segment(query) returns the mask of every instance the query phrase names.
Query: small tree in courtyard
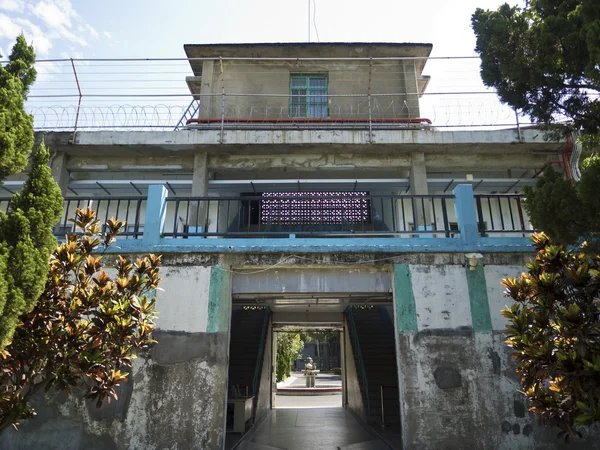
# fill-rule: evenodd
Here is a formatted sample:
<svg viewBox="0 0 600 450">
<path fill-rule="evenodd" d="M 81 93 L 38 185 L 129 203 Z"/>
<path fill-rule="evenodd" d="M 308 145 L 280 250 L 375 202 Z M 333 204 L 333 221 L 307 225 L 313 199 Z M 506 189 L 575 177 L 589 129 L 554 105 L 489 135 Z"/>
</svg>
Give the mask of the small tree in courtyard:
<svg viewBox="0 0 600 450">
<path fill-rule="evenodd" d="M 509 320 L 506 329 L 507 345 L 513 349 L 513 355 L 517 362 L 517 372 L 521 373 L 522 392 L 529 398 L 531 411 L 540 417 L 544 424 L 564 431 L 568 437 L 574 437 L 576 433 L 573 427 L 577 425 L 589 425 L 600 421 L 600 256 L 578 251 L 568 251 L 561 245 L 554 245 L 546 234 L 540 233 L 531 237 L 538 252 L 535 259 L 527 265 L 528 271 L 519 278 L 506 278 L 502 282 L 508 296 L 516 302 L 501 313 Z"/>
<path fill-rule="evenodd" d="M 108 221 L 103 232 L 93 212 L 77 210 L 74 222 L 80 233 L 67 236 L 66 242 L 60 244 L 50 257 L 49 270 L 44 290 L 35 307 L 21 316 L 10 345 L 0 352 L 0 433 L 11 425 L 15 426 L 35 414 L 30 402 L 33 395 L 40 390 L 54 389 L 69 394 L 76 386 L 85 397 L 94 401 L 98 406 L 111 397 L 117 398 L 115 387 L 128 379 L 128 371 L 137 352 L 148 349 L 154 342 L 150 335 L 155 327 L 154 300 L 150 294 L 158 286 L 160 257 L 151 254 L 132 262 L 120 256 L 116 264 L 116 275 L 112 278 L 103 269 L 103 255 L 96 255 L 97 249 L 109 247 L 125 223 L 112 219 Z"/>
<path fill-rule="evenodd" d="M 299 332 L 279 332 L 277 335 L 277 348 L 276 371 L 276 381 L 278 382 L 290 377 L 293 362 L 298 358 L 300 353 L 304 347 L 304 343 L 300 338 Z"/>
</svg>

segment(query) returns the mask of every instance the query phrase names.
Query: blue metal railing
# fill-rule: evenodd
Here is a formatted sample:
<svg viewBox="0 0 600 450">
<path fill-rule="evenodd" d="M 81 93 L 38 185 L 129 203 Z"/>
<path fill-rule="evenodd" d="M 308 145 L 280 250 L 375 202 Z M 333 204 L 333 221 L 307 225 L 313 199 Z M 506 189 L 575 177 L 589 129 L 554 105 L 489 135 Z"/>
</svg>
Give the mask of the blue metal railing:
<svg viewBox="0 0 600 450">
<path fill-rule="evenodd" d="M 352 307 L 348 307 L 346 310 L 346 315 L 349 328 L 349 334 L 353 349 L 355 360 L 358 361 L 358 373 L 363 382 L 364 392 L 364 398 L 368 417 L 371 413 L 370 407 L 369 392 L 369 386 L 359 341 L 353 316 Z"/>
<path fill-rule="evenodd" d="M 261 335 L 258 353 L 253 380 L 252 389 L 252 395 L 256 395 L 258 390 L 258 385 L 260 377 L 260 372 L 262 367 L 262 363 L 264 352 L 266 338 L 267 334 L 270 315 L 271 311 L 268 306 L 265 310 Z"/>
<path fill-rule="evenodd" d="M 200 105 L 199 99 L 193 99 L 186 110 L 184 112 L 182 116 L 173 131 L 177 131 L 183 129 L 187 125 L 187 121 L 192 118 L 194 118 L 199 109 Z"/>
</svg>

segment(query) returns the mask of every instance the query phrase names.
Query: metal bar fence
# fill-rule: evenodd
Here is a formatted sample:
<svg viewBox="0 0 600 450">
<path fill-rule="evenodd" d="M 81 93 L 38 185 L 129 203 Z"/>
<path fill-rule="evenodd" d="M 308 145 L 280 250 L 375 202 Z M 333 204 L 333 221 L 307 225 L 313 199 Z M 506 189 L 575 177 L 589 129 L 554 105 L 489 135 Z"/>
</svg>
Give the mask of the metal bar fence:
<svg viewBox="0 0 600 450">
<path fill-rule="evenodd" d="M 356 193 L 308 195 L 301 193 L 295 194 L 228 197 L 172 197 L 167 199 L 167 220 L 162 234 L 166 237 L 178 238 L 199 237 L 287 237 L 291 235 L 313 237 L 389 236 L 404 237 L 455 237 L 458 233 L 458 226 L 453 218 L 454 204 L 454 195 L 360 195 Z"/>
<path fill-rule="evenodd" d="M 74 218 L 76 208 L 83 209 L 88 207 L 93 210 L 103 226 L 109 219 L 114 218 L 126 222 L 125 228 L 120 234 L 118 238 L 133 239 L 137 239 L 142 237 L 144 227 L 143 223 L 147 200 L 145 197 L 95 197 L 91 198 L 75 197 L 65 197 L 62 217 L 60 222 L 56 225 L 54 234 L 61 239 L 68 233 L 72 233 L 76 232 L 74 223 L 69 220 Z"/>
<path fill-rule="evenodd" d="M 504 234 L 508 236 L 518 234 L 525 236 L 535 231 L 530 222 L 529 217 L 522 203 L 525 198 L 523 195 L 515 194 L 479 194 L 474 196 L 476 205 L 479 231 L 482 236 L 489 234 L 499 235 Z"/>
<path fill-rule="evenodd" d="M 26 104 L 27 111 L 33 114 L 36 130 L 94 130 L 98 129 L 179 130 L 186 128 L 185 123 L 190 118 L 215 119 L 221 143 L 226 143 L 225 131 L 235 123 L 248 127 L 271 126 L 305 128 L 318 125 L 316 121 L 287 121 L 278 119 L 295 119 L 291 113 L 292 91 L 266 81 L 265 73 L 277 73 L 292 60 L 301 72 L 315 73 L 315 66 L 335 79 L 335 85 L 313 95 L 308 92 L 300 98 L 309 105 L 312 99 L 325 105 L 308 112 L 306 119 L 360 119 L 354 123 L 346 122 L 345 126 L 367 130 L 369 142 L 374 139 L 373 131 L 390 127 L 426 128 L 433 122 L 436 127 L 505 127 L 531 123 L 526 118 L 499 102 L 496 93 L 484 87 L 479 77 L 479 59 L 468 57 L 444 58 L 383 57 L 371 58 L 308 58 L 207 57 L 203 58 L 85 59 L 74 58 L 36 61 L 41 68 L 46 67 L 47 77 L 34 85 Z M 413 65 L 403 65 L 404 61 L 419 61 L 434 78 L 428 91 L 415 87 L 403 92 L 397 81 L 406 75 L 414 75 Z M 199 77 L 201 61 L 211 61 L 218 64 L 220 81 L 211 92 L 201 93 L 195 79 Z M 402 123 L 391 119 L 419 119 L 429 117 L 428 121 Z M 192 128 L 206 127 L 214 122 L 190 123 Z M 202 98 L 203 105 L 198 109 L 188 106 Z M 310 117 L 326 111 L 326 117 Z M 187 85 L 185 75 L 193 75 Z M 260 89 L 248 88 L 256 84 Z"/>
</svg>

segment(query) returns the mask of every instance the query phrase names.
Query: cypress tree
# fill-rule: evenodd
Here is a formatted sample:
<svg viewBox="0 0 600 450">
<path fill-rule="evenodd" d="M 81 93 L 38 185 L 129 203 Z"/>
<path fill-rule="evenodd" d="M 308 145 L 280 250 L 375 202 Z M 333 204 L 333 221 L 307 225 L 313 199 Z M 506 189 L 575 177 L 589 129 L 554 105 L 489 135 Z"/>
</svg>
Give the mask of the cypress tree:
<svg viewBox="0 0 600 450">
<path fill-rule="evenodd" d="M 11 339 L 20 315 L 31 311 L 43 291 L 47 276 L 49 256 L 56 246 L 51 227 L 59 221 L 62 208 L 62 196 L 59 188 L 52 178 L 48 165 L 49 153 L 42 143 L 32 154 L 34 140 L 33 117 L 25 112 L 24 105 L 29 89 L 37 77 L 34 66 L 35 54 L 32 46 L 27 45 L 24 36 L 20 34 L 9 58 L 9 62 L 0 68 L 0 182 L 9 175 L 23 171 L 30 161 L 30 172 L 22 191 L 11 199 L 7 213 L 0 212 L 0 349 L 4 349 Z"/>
</svg>

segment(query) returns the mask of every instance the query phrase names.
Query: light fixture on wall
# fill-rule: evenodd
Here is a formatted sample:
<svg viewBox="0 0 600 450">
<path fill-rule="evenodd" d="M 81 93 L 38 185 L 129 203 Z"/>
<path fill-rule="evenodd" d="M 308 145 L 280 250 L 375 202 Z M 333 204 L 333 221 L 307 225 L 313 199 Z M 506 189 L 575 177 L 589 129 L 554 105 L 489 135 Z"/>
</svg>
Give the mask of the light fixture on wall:
<svg viewBox="0 0 600 450">
<path fill-rule="evenodd" d="M 476 268 L 479 264 L 483 257 L 483 255 L 479 253 L 468 253 L 464 255 L 468 260 L 468 265 L 470 270 L 472 271 L 476 270 Z"/>
</svg>

